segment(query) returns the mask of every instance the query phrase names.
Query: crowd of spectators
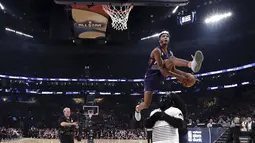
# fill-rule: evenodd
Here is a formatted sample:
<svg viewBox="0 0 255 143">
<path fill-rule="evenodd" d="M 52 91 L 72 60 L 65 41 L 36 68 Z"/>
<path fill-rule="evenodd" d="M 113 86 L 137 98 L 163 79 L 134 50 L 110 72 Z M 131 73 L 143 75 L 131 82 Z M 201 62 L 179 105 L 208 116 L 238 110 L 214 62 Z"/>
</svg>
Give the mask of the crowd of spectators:
<svg viewBox="0 0 255 143">
<path fill-rule="evenodd" d="M 94 131 L 94 138 L 97 139 L 126 139 L 133 140 L 144 139 L 146 138 L 145 133 L 142 129 L 100 129 Z M 47 129 L 49 128 L 43 129 L 39 129 L 32 127 L 33 128 L 29 129 L 29 136 L 27 136 L 31 138 L 50 139 L 57 139 L 58 137 L 58 133 L 57 129 Z M 80 134 L 81 134 L 82 139 L 87 139 L 87 133 L 84 129 Z"/>
<path fill-rule="evenodd" d="M 11 128 L 0 127 L 0 142 L 3 141 L 7 141 L 20 138 L 22 137 L 22 133 L 21 129 L 17 129 Z"/>
<path fill-rule="evenodd" d="M 96 124 L 93 124 L 94 131 L 94 135 L 95 139 L 122 139 L 135 140 L 139 140 L 146 139 L 146 133 L 144 129 L 133 129 L 126 127 L 124 126 L 126 125 L 121 125 L 122 128 L 119 128 L 118 124 L 114 125 L 110 123 L 111 124 L 107 124 L 107 120 L 105 120 L 104 124 L 99 124 L 97 128 L 96 126 L 95 128 Z M 47 139 L 58 139 L 58 132 L 57 128 L 41 128 L 31 127 L 28 131 L 28 136 L 26 136 L 32 138 Z M 217 120 L 215 119 L 211 119 L 206 123 L 201 123 L 197 118 L 196 122 L 191 119 L 187 120 L 189 121 L 188 125 L 194 126 L 198 126 L 203 124 L 208 127 L 212 127 L 215 124 L 221 125 L 223 128 L 227 128 L 231 126 L 233 122 L 232 123 L 233 118 L 227 118 L 221 117 Z M 22 137 L 22 133 L 21 129 L 17 129 L 1 127 L 0 130 L 0 135 L 1 141 L 3 141 L 15 139 L 20 138 Z M 241 131 L 251 131 L 251 123 L 254 123 L 254 119 L 253 121 L 251 117 L 242 117 L 241 120 Z M 87 130 L 83 129 L 85 130 L 82 130 L 81 135 L 82 139 L 87 139 Z M 109 114 L 111 120 L 117 119 L 110 115 Z M 105 128 L 100 128 L 103 126 Z"/>
<path fill-rule="evenodd" d="M 58 138 L 58 128 L 59 124 L 58 121 L 59 117 L 63 115 L 62 111 L 65 106 L 70 107 L 72 112 L 73 119 L 78 119 L 79 111 L 84 103 L 78 104 L 71 101 L 72 97 L 60 96 L 43 96 L 37 98 L 37 102 L 30 102 L 26 103 L 20 102 L 6 102 L 0 105 L 0 110 L 1 114 L 0 119 L 0 126 L 6 126 L 1 128 L 0 129 L 0 133 L 1 140 L 7 140 L 22 137 L 41 138 L 54 139 Z M 204 127 L 211 127 L 215 124 L 220 124 L 222 127 L 227 128 L 231 126 L 234 117 L 240 117 L 242 122 L 242 131 L 247 131 L 251 130 L 251 122 L 254 122 L 255 112 L 254 113 L 255 106 L 252 94 L 240 92 L 241 96 L 233 96 L 233 89 L 226 90 L 212 93 L 215 96 L 197 96 L 194 99 L 194 96 L 180 95 L 185 101 L 188 107 L 187 123 L 193 126 L 199 126 L 199 124 L 204 124 Z M 134 109 L 133 108 L 141 97 L 131 96 L 104 96 L 100 102 L 96 103 L 99 107 L 99 115 L 95 116 L 92 116 L 92 127 L 94 132 L 95 138 L 100 139 L 145 139 L 146 135 L 142 122 L 132 122 Z M 143 117 L 146 118 L 150 110 L 156 106 L 154 101 L 151 108 L 143 112 Z M 82 138 L 87 138 L 86 129 L 88 127 L 80 125 L 83 127 Z"/>
<path fill-rule="evenodd" d="M 124 110 L 120 112 L 121 108 L 116 108 L 116 110 L 111 110 L 106 107 L 101 110 L 99 116 L 92 116 L 92 126 L 94 133 L 94 137 L 97 139 L 133 139 L 131 140 L 146 139 L 146 133 L 142 126 L 138 126 L 141 128 L 134 128 L 130 123 L 131 118 L 127 111 Z M 211 127 L 215 124 L 221 125 L 223 128 L 227 128 L 231 126 L 234 117 L 239 116 L 241 119 L 242 126 L 241 129 L 243 131 L 251 131 L 251 123 L 255 121 L 253 117 L 254 117 L 254 110 L 255 104 L 247 102 L 246 100 L 246 104 L 239 104 L 239 109 L 231 108 L 235 106 L 229 106 L 229 108 L 225 108 L 221 107 L 221 111 L 219 112 L 219 116 L 216 118 L 211 115 L 216 111 L 217 107 L 210 107 L 210 111 L 208 108 L 199 108 L 202 110 L 208 110 L 206 111 L 201 111 L 198 113 L 193 112 L 189 114 L 187 119 L 188 125 L 195 127 L 201 125 L 208 126 L 206 127 Z M 28 132 L 27 137 L 34 138 L 58 139 L 58 125 L 56 120 L 56 124 L 50 128 L 45 123 L 45 126 L 37 126 L 37 124 L 29 128 Z M 0 133 L 1 140 L 8 140 L 22 137 L 21 129 L 6 128 L 2 127 L 0 129 Z M 81 134 L 83 139 L 87 138 L 87 133 L 86 127 L 84 127 Z M 211 117 L 207 116 L 207 120 L 200 118 L 199 113 L 204 113 L 204 116 L 210 113 Z M 60 112 L 57 116 L 61 116 Z M 110 105 L 104 104 L 108 106 Z"/>
<path fill-rule="evenodd" d="M 198 124 L 205 123 L 208 127 L 212 127 L 213 124 L 219 124 L 224 127 L 230 127 L 234 117 L 239 117 L 241 118 L 242 126 L 242 130 L 248 130 L 248 129 L 247 125 L 253 121 L 255 121 L 255 104 L 251 101 L 253 101 L 252 98 L 242 99 L 238 98 L 236 99 L 232 99 L 230 104 L 220 106 L 218 105 L 213 106 L 209 107 L 198 107 L 199 111 L 197 112 L 190 112 L 189 116 L 188 123 L 195 126 Z M 227 102 L 230 100 L 227 100 L 223 102 Z"/>
</svg>

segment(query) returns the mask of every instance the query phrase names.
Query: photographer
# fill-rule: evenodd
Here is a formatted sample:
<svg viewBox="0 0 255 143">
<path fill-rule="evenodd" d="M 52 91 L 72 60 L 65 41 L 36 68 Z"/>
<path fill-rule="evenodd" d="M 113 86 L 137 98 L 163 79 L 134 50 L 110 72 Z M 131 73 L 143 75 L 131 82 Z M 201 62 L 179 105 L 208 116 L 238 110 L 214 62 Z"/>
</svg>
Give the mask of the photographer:
<svg viewBox="0 0 255 143">
<path fill-rule="evenodd" d="M 74 131 L 75 133 L 74 129 L 79 127 L 78 126 L 77 122 L 76 121 L 75 123 L 71 117 L 70 118 L 71 113 L 70 108 L 64 108 L 64 111 L 63 109 L 64 116 L 62 116 L 59 120 L 59 126 L 60 124 L 59 131 L 59 138 L 61 143 L 74 143 Z"/>
</svg>

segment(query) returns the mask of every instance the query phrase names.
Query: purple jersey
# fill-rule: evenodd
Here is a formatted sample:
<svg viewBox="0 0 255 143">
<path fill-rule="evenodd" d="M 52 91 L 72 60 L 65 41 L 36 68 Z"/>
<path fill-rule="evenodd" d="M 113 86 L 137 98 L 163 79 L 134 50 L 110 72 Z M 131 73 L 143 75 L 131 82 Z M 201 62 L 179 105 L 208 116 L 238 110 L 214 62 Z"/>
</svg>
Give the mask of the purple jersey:
<svg viewBox="0 0 255 143">
<path fill-rule="evenodd" d="M 144 82 L 144 90 L 147 91 L 151 91 L 158 90 L 160 83 L 164 78 L 159 69 L 158 70 L 158 66 L 156 60 L 154 58 L 150 57 L 149 64 L 149 66 L 145 75 Z M 161 54 L 161 58 L 164 60 L 170 58 L 168 57 L 172 56 L 172 53 L 168 50 L 167 49 L 167 53 L 164 53 L 162 49 L 161 48 L 157 48 L 159 49 Z"/>
</svg>

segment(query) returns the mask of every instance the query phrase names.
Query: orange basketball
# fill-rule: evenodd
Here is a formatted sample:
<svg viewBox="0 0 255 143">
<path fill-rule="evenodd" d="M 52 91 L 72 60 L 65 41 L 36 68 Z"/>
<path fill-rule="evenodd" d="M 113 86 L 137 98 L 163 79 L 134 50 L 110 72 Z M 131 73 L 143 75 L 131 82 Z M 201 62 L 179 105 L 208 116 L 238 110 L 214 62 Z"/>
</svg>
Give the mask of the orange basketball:
<svg viewBox="0 0 255 143">
<path fill-rule="evenodd" d="M 183 86 L 188 87 L 192 87 L 196 82 L 196 77 L 193 75 L 189 73 L 188 72 L 185 76 L 186 78 L 182 84 Z"/>
</svg>

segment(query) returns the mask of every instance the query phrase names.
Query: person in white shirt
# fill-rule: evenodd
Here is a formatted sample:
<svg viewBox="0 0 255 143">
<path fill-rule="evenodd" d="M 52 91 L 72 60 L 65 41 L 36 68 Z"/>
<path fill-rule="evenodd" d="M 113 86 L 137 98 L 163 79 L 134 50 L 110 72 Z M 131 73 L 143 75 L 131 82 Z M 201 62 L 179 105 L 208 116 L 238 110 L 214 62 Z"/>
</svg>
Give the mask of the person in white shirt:
<svg viewBox="0 0 255 143">
<path fill-rule="evenodd" d="M 172 100 L 171 95 L 166 95 L 161 97 L 161 103 L 160 108 L 156 109 L 151 112 L 150 117 L 146 119 L 145 123 L 145 127 L 148 128 L 152 128 L 152 142 L 155 143 L 178 143 L 180 142 L 179 137 L 179 130 L 177 129 L 184 127 L 184 118 L 183 114 L 181 110 L 173 106 L 174 105 L 174 101 Z"/>
<path fill-rule="evenodd" d="M 247 131 L 252 131 L 252 121 L 251 117 L 248 117 L 247 120 L 246 127 L 247 125 L 246 129 L 247 127 Z"/>
<path fill-rule="evenodd" d="M 213 127 L 214 123 L 215 124 L 212 119 L 210 119 L 207 125 L 207 128 L 209 128 Z"/>
</svg>

